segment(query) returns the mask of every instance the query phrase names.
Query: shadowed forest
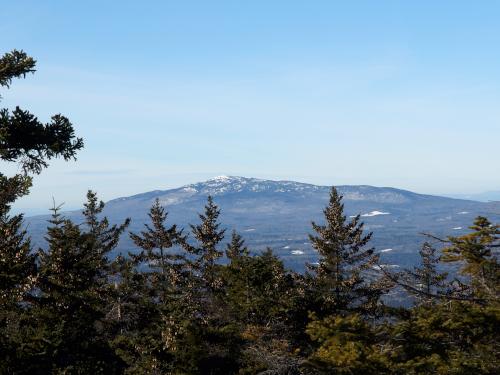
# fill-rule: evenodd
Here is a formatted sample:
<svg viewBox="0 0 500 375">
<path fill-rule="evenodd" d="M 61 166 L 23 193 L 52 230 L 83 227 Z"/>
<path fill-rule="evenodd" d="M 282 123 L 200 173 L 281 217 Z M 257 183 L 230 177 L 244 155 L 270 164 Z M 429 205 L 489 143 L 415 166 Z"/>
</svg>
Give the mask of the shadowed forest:
<svg viewBox="0 0 500 375">
<path fill-rule="evenodd" d="M 168 212 L 157 202 L 150 208 L 149 221 L 141 232 L 128 232 L 129 219 L 124 218 L 122 225 L 111 225 L 101 213 L 105 204 L 90 190 L 83 208 L 84 222 L 73 222 L 62 215 L 60 206 L 54 205 L 52 219 L 47 224 L 47 249 L 33 248 L 23 223 L 23 214 L 11 214 L 11 206 L 17 199 L 28 194 L 34 176 L 42 172 L 53 158 L 75 159 L 84 142 L 77 137 L 69 119 L 62 115 L 54 115 L 49 123 L 42 123 L 30 112 L 17 107 L 13 110 L 2 109 L 0 113 L 0 160 L 19 166 L 19 173 L 12 176 L 0 175 L 0 374 L 390 374 L 496 374 L 499 366 L 499 270 L 497 256 L 500 245 L 500 226 L 483 217 L 477 217 L 465 236 L 439 238 L 429 235 L 420 252 L 421 264 L 412 269 L 396 272 L 380 263 L 359 215 L 353 218 L 346 218 L 341 196 L 333 187 L 322 222 L 312 223 L 309 239 L 319 256 L 319 263 L 309 264 L 304 274 L 287 270 L 271 249 L 254 256 L 237 232 L 226 233 L 219 223 L 220 210 L 210 196 L 197 221 L 188 228 L 180 228 L 168 220 Z M 13 50 L 0 58 L 0 85 L 7 89 L 15 78 L 22 78 L 35 71 L 35 60 L 22 51 Z M 122 236 L 130 236 L 137 250 L 114 258 L 109 256 Z M 390 292 L 406 293 L 411 306 L 391 305 Z M 441 263 L 455 264 L 456 274 L 440 272 Z M 224 238 L 230 238 L 229 244 L 222 245 Z"/>
</svg>

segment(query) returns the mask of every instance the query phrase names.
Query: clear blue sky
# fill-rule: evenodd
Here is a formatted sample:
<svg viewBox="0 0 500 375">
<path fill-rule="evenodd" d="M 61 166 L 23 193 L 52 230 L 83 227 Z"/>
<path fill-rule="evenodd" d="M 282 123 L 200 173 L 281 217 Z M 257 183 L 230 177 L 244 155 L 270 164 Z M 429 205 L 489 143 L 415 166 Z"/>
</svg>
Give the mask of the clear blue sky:
<svg viewBox="0 0 500 375">
<path fill-rule="evenodd" d="M 38 59 L 38 73 L 22 81 L 16 81 L 8 91 L 2 91 L 2 106 L 28 108 L 45 120 L 58 111 L 68 116 L 87 144 L 76 163 L 55 162 L 37 178 L 31 195 L 18 203 L 20 208 L 32 211 L 49 207 L 52 197 L 72 208 L 80 204 L 88 187 L 96 190 L 105 199 L 156 189 L 170 188 L 221 174 L 296 180 L 321 184 L 367 184 L 398 187 L 426 193 L 467 193 L 500 189 L 500 2 L 494 1 L 186 1 L 0 1 L 0 29 L 2 53 L 14 48 L 23 49 Z"/>
</svg>

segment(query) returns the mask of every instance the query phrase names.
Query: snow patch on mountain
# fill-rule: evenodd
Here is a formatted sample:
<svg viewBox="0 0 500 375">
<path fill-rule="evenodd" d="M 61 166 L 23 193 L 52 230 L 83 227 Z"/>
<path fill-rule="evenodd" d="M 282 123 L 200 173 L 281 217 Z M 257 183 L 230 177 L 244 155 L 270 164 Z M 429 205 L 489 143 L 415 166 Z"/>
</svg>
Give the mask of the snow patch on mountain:
<svg viewBox="0 0 500 375">
<path fill-rule="evenodd" d="M 368 213 L 363 214 L 360 216 L 365 217 L 370 217 L 382 215 L 387 215 L 391 214 L 388 212 L 384 212 L 376 210 L 375 210 Z"/>
</svg>

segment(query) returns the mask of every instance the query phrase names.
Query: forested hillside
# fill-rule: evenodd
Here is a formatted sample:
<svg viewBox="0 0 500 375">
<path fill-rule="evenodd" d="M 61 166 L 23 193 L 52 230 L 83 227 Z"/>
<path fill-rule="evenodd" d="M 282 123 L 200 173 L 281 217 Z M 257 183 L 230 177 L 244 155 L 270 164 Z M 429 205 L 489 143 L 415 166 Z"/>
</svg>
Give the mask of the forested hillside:
<svg viewBox="0 0 500 375">
<path fill-rule="evenodd" d="M 286 267 L 298 272 L 304 272 L 308 263 L 317 262 L 317 253 L 312 247 L 308 239 L 312 220 L 320 220 L 323 207 L 328 203 L 330 187 L 287 181 L 276 181 L 234 176 L 219 176 L 206 181 L 167 190 L 159 190 L 113 199 L 106 203 L 103 213 L 113 224 L 118 224 L 127 217 L 131 219 L 129 230 L 138 231 L 148 220 L 147 212 L 157 198 L 169 214 L 170 219 L 183 229 L 197 219 L 197 213 L 203 206 L 208 196 L 213 196 L 222 211 L 220 218 L 221 226 L 229 231 L 236 230 L 240 232 L 253 254 L 257 254 L 269 247 L 283 260 Z M 393 188 L 360 185 L 354 186 L 336 186 L 345 203 L 345 214 L 349 217 L 360 214 L 368 231 L 373 231 L 372 244 L 380 254 L 383 263 L 410 268 L 419 262 L 418 250 L 425 239 L 422 232 L 444 237 L 451 233 L 456 236 L 466 234 L 474 216 L 484 216 L 496 223 L 500 218 L 500 202 L 480 202 L 420 194 Z M 34 246 L 46 248 L 45 234 L 50 215 L 26 217 L 25 222 Z M 136 252 L 137 248 L 128 236 L 123 236 L 111 256 Z M 84 221 L 80 210 L 64 212 L 65 216 L 76 223 Z"/>
<path fill-rule="evenodd" d="M 271 248 L 258 252 L 247 247 L 238 231 L 228 232 L 220 225 L 221 211 L 214 197 L 209 196 L 196 221 L 185 229 L 175 224 L 159 200 L 154 201 L 149 210 L 147 225 L 131 231 L 129 219 L 113 225 L 103 214 L 105 207 L 94 192 L 89 191 L 83 210 L 83 221 L 77 223 L 62 214 L 56 205 L 46 232 L 47 248 L 41 249 L 33 246 L 23 226 L 23 216 L 10 214 L 11 205 L 18 197 L 28 194 L 33 175 L 41 173 L 52 158 L 74 159 L 84 142 L 75 136 L 71 122 L 63 115 L 55 115 L 50 123 L 43 124 L 27 111 L 17 108 L 13 111 L 2 110 L 0 121 L 0 157 L 2 161 L 20 165 L 19 174 L 9 177 L 0 173 L 0 374 L 430 374 L 497 374 L 499 366 L 499 270 L 497 256 L 500 245 L 500 226 L 480 215 L 473 220 L 467 233 L 456 236 L 429 236 L 421 246 L 419 264 L 413 268 L 397 271 L 382 264 L 372 245 L 372 234 L 364 227 L 362 215 L 346 215 L 341 193 L 332 187 L 322 214 L 311 225 L 308 240 L 317 255 L 317 261 L 309 264 L 306 272 L 300 273 L 287 269 Z M 34 71 L 35 61 L 22 51 L 13 51 L 0 59 L 0 85 L 8 87 L 12 80 Z M 404 291 L 415 302 L 408 308 L 390 306 L 383 297 L 397 289 Z M 137 251 L 111 258 L 122 237 L 128 237 Z M 461 271 L 457 277 L 441 273 L 440 263 L 455 265 Z"/>
</svg>

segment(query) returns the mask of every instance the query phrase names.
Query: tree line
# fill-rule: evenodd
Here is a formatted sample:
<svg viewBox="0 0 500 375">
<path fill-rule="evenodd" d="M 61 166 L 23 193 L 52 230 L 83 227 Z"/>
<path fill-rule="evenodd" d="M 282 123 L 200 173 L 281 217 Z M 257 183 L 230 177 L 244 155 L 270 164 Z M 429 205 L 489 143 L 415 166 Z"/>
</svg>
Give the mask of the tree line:
<svg viewBox="0 0 500 375">
<path fill-rule="evenodd" d="M 496 374 L 499 367 L 499 269 L 497 255 L 500 244 L 500 226 L 478 216 L 465 236 L 429 239 L 420 250 L 421 263 L 412 269 L 395 272 L 381 264 L 359 217 L 346 218 L 341 197 L 333 187 L 321 223 L 312 223 L 310 241 L 319 256 L 318 263 L 309 264 L 305 273 L 297 273 L 285 268 L 282 261 L 269 249 L 259 254 L 250 251 L 238 232 L 226 233 L 219 220 L 220 209 L 210 196 L 196 223 L 187 230 L 169 222 L 168 213 L 158 200 L 150 209 L 148 222 L 139 233 L 128 232 L 129 219 L 112 225 L 102 213 L 105 204 L 90 190 L 83 211 L 83 222 L 77 223 L 63 216 L 60 207 L 54 206 L 46 234 L 47 249 L 34 249 L 23 225 L 23 216 L 11 214 L 11 206 L 20 197 L 28 194 L 33 175 L 39 174 L 53 158 L 73 159 L 83 146 L 83 141 L 75 135 L 72 123 L 62 115 L 54 115 L 50 123 L 43 124 L 27 110 L 0 111 L 0 160 L 20 165 L 19 174 L 9 177 L 0 173 L 0 374 L 390 374 Z M 0 86 L 8 88 L 13 79 L 34 72 L 35 61 L 22 51 L 13 51 L 0 58 Z M 129 235 L 138 251 L 111 257 L 121 237 Z M 413 301 L 410 307 L 390 305 L 390 293 L 405 292 Z M 441 271 L 440 263 L 455 264 L 459 275 L 453 276 Z"/>
</svg>

